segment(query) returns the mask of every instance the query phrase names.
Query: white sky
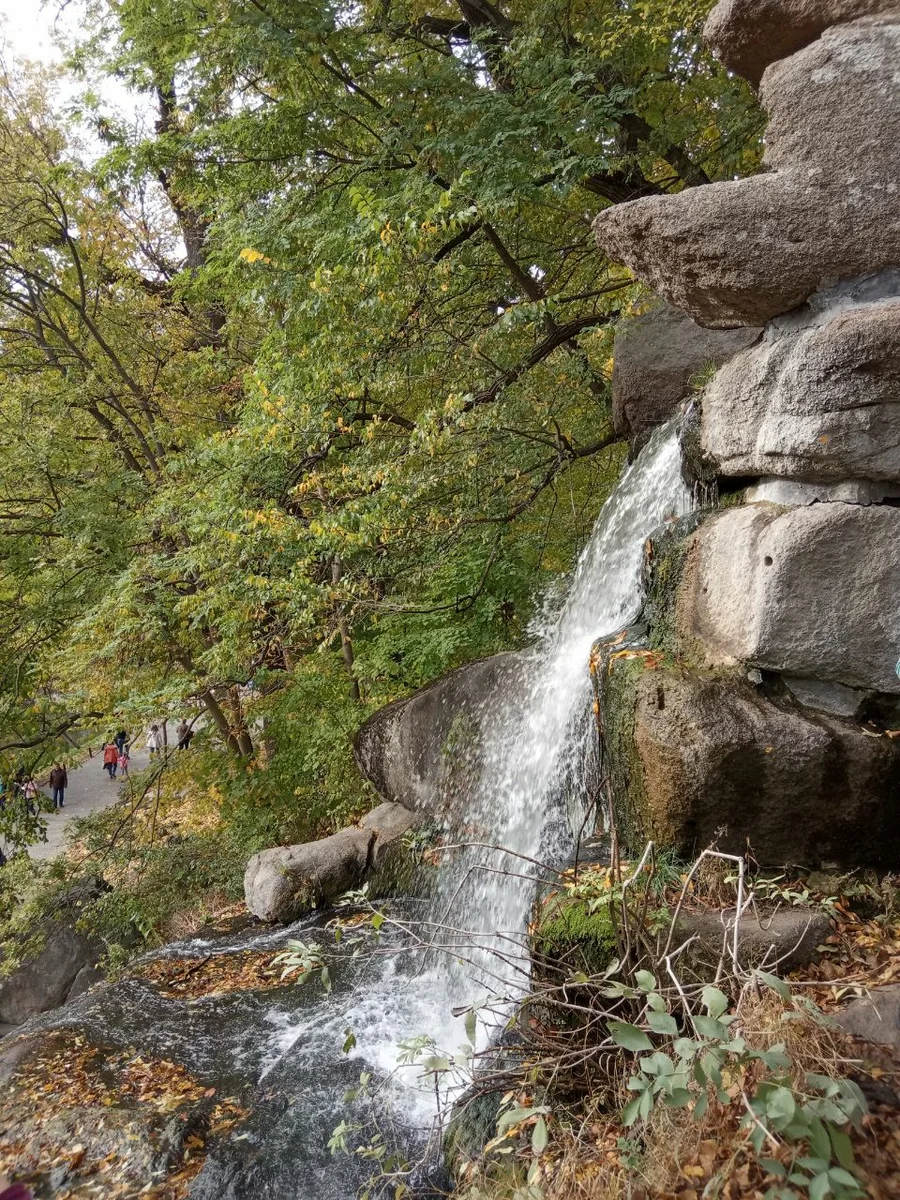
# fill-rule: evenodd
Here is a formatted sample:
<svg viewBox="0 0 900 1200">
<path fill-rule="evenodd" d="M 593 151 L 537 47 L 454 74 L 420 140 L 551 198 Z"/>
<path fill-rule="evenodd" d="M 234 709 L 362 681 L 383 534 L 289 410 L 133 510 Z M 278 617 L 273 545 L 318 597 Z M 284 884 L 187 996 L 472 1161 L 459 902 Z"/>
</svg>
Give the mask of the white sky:
<svg viewBox="0 0 900 1200">
<path fill-rule="evenodd" d="M 53 43 L 51 35 L 58 9 L 57 0 L 51 0 L 50 4 L 45 4 L 38 0 L 0 0 L 0 10 L 2 38 L 13 55 L 47 63 L 59 61 L 60 56 Z M 58 24 L 63 30 L 70 30 L 77 21 L 73 22 L 75 5 L 69 5 L 69 13 L 64 13 Z"/>
<path fill-rule="evenodd" d="M 63 55 L 59 47 L 59 38 L 70 46 L 79 34 L 84 12 L 84 0 L 0 0 L 0 45 L 5 59 L 25 59 L 49 65 L 62 63 Z M 145 123 L 149 111 L 147 99 L 128 90 L 119 80 L 103 78 L 60 83 L 57 93 L 62 101 L 73 100 L 88 86 L 126 121 Z"/>
</svg>

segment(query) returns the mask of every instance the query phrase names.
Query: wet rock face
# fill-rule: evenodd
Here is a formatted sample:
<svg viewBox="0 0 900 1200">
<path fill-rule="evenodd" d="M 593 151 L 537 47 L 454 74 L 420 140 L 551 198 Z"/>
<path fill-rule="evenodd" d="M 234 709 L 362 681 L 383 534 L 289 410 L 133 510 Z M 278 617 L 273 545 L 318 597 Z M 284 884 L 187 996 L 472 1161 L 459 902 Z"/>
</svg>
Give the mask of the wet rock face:
<svg viewBox="0 0 900 1200">
<path fill-rule="evenodd" d="M 630 681 L 615 678 L 629 667 L 615 664 L 607 694 L 615 695 L 615 719 L 624 726 L 622 737 L 609 740 L 618 811 L 634 845 L 649 837 L 691 856 L 720 836 L 720 848 L 742 854 L 749 846 L 762 864 L 835 862 L 872 865 L 895 862 L 900 855 L 900 746 L 887 737 L 869 737 L 854 722 L 767 698 L 740 676 L 660 668 L 633 672 Z"/>
<path fill-rule="evenodd" d="M 761 324 L 801 304 L 822 286 L 900 264 L 900 217 L 896 201 L 900 148 L 895 132 L 900 120 L 900 92 L 893 73 L 900 54 L 900 11 L 895 19 L 835 26 L 802 51 L 769 67 L 760 94 L 770 118 L 765 161 L 771 172 L 745 180 L 689 189 L 675 196 L 653 197 L 609 208 L 595 219 L 599 247 L 614 260 L 626 263 L 659 294 L 703 325 L 720 328 Z"/>
<path fill-rule="evenodd" d="M 465 816 L 469 781 L 477 774 L 481 729 L 486 714 L 516 694 L 519 654 L 500 654 L 458 669 L 424 689 L 375 713 L 360 729 L 353 747 L 359 768 L 386 800 L 395 801 L 413 810 L 450 818 Z"/>
<path fill-rule="evenodd" d="M 691 395 L 698 374 L 711 367 L 719 366 L 754 343 L 762 335 L 759 329 L 705 330 L 676 308 L 663 304 L 642 315 L 625 320 L 617 326 L 613 354 L 612 398 L 614 427 L 617 433 L 638 436 L 648 433 L 674 416 L 683 402 Z"/>
<path fill-rule="evenodd" d="M 884 285 L 896 294 L 886 298 L 854 303 L 846 293 L 834 295 L 833 303 L 820 312 L 807 308 L 773 322 L 759 344 L 741 353 L 719 371 L 704 393 L 701 438 L 702 451 L 721 476 L 779 476 L 825 483 L 854 479 L 900 483 L 900 277 L 894 273 Z"/>
<path fill-rule="evenodd" d="M 900 508 L 829 503 L 785 510 L 770 504 L 752 505 L 715 514 L 692 535 L 676 603 L 675 619 L 679 635 L 710 665 L 743 664 L 890 694 L 900 694 L 900 679 L 894 670 L 900 653 Z"/>
<path fill-rule="evenodd" d="M 789 57 L 818 38 L 828 27 L 860 18 L 898 11 L 896 0 L 721 0 L 710 14 L 703 35 L 717 57 L 731 70 L 757 85 L 770 63 Z"/>
</svg>

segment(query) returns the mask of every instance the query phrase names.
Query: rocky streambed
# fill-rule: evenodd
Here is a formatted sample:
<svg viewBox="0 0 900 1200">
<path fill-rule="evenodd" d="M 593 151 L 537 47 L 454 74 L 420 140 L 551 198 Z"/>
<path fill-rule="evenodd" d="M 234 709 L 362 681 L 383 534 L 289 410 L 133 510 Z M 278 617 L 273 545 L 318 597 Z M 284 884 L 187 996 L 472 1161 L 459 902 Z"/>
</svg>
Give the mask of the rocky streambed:
<svg viewBox="0 0 900 1200">
<path fill-rule="evenodd" d="M 211 1200 L 312 1195 L 328 1200 L 351 1198 L 371 1171 L 362 1160 L 329 1152 L 331 1132 L 344 1120 L 367 1126 L 375 1111 L 365 1099 L 351 1106 L 343 1097 L 367 1071 L 375 1089 L 388 1075 L 396 1053 L 393 1031 L 415 963 L 398 936 L 389 930 L 338 946 L 321 916 L 288 926 L 178 942 L 139 962 L 118 982 L 100 985 L 62 1007 L 33 1018 L 0 1043 L 0 1170 L 33 1187 L 36 1197 L 151 1196 L 174 1200 L 186 1196 Z M 383 1084 L 377 1101 L 378 1120 L 397 1148 L 411 1152 L 423 1146 L 430 1128 L 431 1104 L 412 1080 Z M 271 960 L 293 938 L 308 944 L 329 942 L 330 993 L 318 978 L 281 980 L 282 968 Z M 354 1047 L 349 1030 L 366 1030 Z M 390 1012 L 391 1033 L 383 1026 Z"/>
</svg>

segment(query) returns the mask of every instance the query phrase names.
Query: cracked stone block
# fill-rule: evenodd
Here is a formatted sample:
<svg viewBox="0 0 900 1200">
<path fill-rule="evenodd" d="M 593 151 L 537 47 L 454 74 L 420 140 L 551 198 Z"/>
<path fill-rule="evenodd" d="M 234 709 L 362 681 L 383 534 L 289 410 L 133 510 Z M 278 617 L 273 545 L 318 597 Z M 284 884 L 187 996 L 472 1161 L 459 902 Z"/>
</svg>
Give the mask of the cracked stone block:
<svg viewBox="0 0 900 1200">
<path fill-rule="evenodd" d="M 740 353 L 720 370 L 704 392 L 700 439 L 702 452 L 717 473 L 727 476 L 777 476 L 835 484 L 851 479 L 900 483 L 900 295 L 856 304 L 844 294 L 838 294 L 831 307 L 818 312 L 806 307 L 772 322 L 758 344 Z"/>
<path fill-rule="evenodd" d="M 705 40 L 722 63 L 757 86 L 769 64 L 794 54 L 817 39 L 829 27 L 862 18 L 898 11 L 897 0 L 720 0 L 709 16 L 704 31 Z"/>
<path fill-rule="evenodd" d="M 605 209 L 593 224 L 599 246 L 611 259 L 624 263 L 657 294 L 688 313 L 698 324 L 719 328 L 762 324 L 800 305 L 822 287 L 900 265 L 900 94 L 895 69 L 900 57 L 900 11 L 895 20 L 864 21 L 833 27 L 802 51 L 769 67 L 762 84 L 761 98 L 769 117 L 765 173 L 749 179 L 687 189 L 676 195 L 647 198 Z"/>
<path fill-rule="evenodd" d="M 690 537 L 675 606 L 677 635 L 710 665 L 751 664 L 759 668 L 896 695 L 900 692 L 900 680 L 895 669 L 900 657 L 900 508 L 830 503 L 787 509 L 768 504 L 755 504 L 721 512 L 702 524 Z"/>
</svg>

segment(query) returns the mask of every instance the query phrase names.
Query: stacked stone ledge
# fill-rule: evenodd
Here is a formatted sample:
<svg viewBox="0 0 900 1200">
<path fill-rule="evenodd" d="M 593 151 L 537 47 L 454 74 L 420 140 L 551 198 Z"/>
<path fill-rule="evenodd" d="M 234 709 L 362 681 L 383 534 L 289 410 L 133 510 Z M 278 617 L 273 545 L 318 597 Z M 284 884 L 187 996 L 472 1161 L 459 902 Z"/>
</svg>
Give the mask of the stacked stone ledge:
<svg viewBox="0 0 900 1200">
<path fill-rule="evenodd" d="M 725 829 L 722 845 L 774 862 L 896 865 L 900 858 L 900 741 L 888 733 L 900 724 L 900 339 L 900 0 L 722 0 L 710 16 L 706 34 L 723 61 L 757 84 L 769 119 L 764 175 L 616 206 L 600 214 L 595 225 L 599 245 L 700 326 L 766 326 L 727 360 L 704 390 L 694 433 L 702 475 L 731 491 L 744 488 L 745 504 L 704 515 L 653 548 L 648 610 L 651 656 L 609 660 L 599 674 L 601 706 L 620 819 L 635 841 L 650 835 L 690 853 Z"/>
</svg>

